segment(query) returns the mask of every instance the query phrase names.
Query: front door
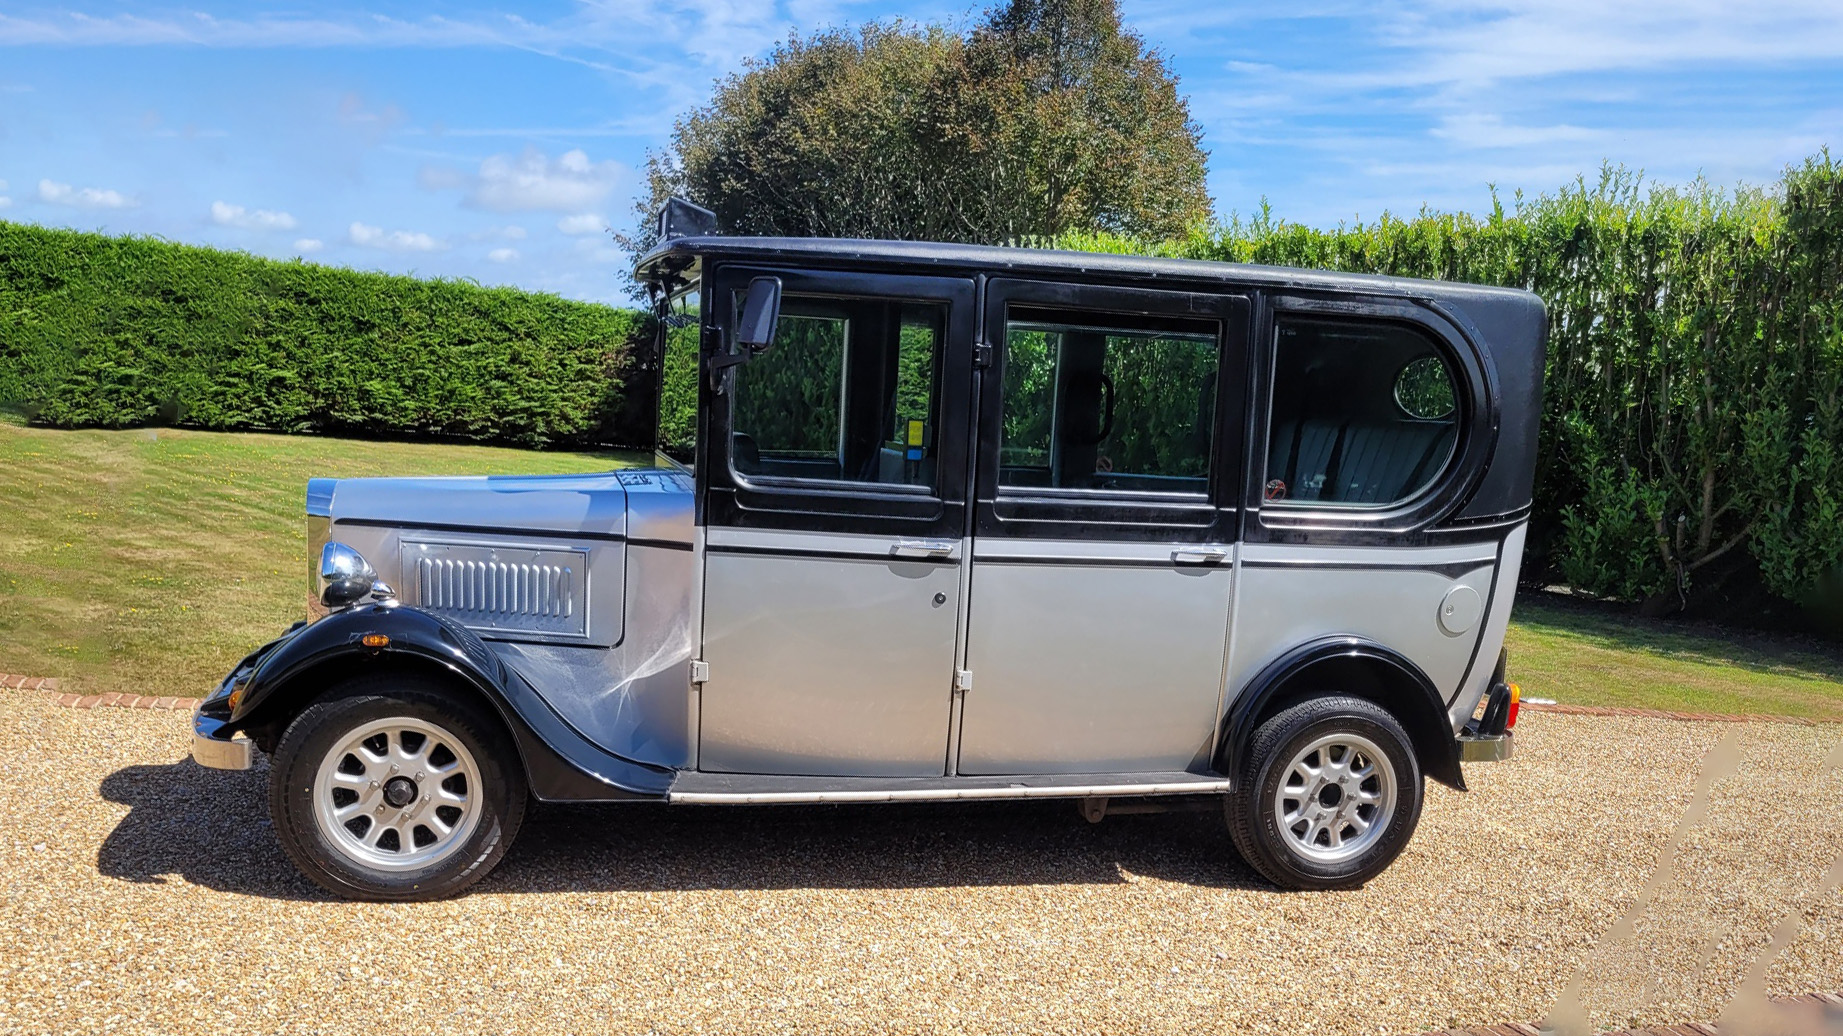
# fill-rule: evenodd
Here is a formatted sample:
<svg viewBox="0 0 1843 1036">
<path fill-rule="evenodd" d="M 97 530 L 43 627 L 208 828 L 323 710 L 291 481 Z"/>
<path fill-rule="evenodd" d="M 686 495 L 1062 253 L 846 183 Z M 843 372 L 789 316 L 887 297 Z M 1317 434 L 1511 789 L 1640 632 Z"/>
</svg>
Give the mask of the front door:
<svg viewBox="0 0 1843 1036">
<path fill-rule="evenodd" d="M 1176 771 L 1208 767 L 1220 701 L 1232 594 L 1245 386 L 1245 297 L 993 280 L 984 303 L 985 338 L 998 346 L 994 365 L 982 373 L 967 668 L 973 678 L 963 700 L 957 772 L 967 775 Z"/>
<path fill-rule="evenodd" d="M 700 390 L 705 425 L 697 466 L 706 535 L 702 656 L 709 668 L 700 698 L 699 769 L 735 773 L 861 776 L 937 776 L 945 774 L 964 579 L 974 293 L 971 279 L 800 272 L 726 266 L 711 279 L 710 322 L 721 331 L 724 351 L 750 277 L 780 276 L 784 297 L 771 349 Z"/>
</svg>

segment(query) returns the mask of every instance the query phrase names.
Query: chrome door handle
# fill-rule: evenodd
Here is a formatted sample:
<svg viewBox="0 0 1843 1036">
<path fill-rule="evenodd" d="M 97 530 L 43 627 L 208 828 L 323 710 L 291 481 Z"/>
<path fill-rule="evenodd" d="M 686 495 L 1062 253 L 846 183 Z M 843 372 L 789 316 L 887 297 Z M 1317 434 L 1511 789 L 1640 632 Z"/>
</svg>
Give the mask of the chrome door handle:
<svg viewBox="0 0 1843 1036">
<path fill-rule="evenodd" d="M 951 554 L 954 548 L 954 543 L 950 541 L 902 541 L 890 548 L 890 554 L 895 557 L 906 558 L 943 558 Z"/>
<path fill-rule="evenodd" d="M 1180 564 L 1190 564 L 1213 565 L 1226 561 L 1230 553 L 1226 548 L 1206 547 L 1186 548 L 1173 551 L 1171 557 L 1173 562 Z"/>
</svg>

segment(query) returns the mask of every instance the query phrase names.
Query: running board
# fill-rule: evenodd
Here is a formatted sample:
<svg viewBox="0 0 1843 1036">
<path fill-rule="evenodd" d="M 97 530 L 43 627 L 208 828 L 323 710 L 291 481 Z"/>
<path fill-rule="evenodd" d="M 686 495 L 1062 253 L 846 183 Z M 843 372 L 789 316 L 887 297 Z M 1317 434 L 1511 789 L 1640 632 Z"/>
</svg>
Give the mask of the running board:
<svg viewBox="0 0 1843 1036">
<path fill-rule="evenodd" d="M 681 771 L 667 793 L 672 804 L 804 804 L 1062 798 L 1090 798 L 1222 794 L 1231 790 L 1231 782 L 1215 774 L 1198 774 L 1181 771 L 1101 774 L 970 776 L 908 778 L 776 776 Z"/>
</svg>

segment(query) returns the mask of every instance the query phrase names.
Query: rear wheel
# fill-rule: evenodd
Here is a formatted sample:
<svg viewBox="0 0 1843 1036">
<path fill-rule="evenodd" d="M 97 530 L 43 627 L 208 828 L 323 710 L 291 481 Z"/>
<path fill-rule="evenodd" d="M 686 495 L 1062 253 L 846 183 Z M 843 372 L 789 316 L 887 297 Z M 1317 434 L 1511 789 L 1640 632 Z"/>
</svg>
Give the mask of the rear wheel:
<svg viewBox="0 0 1843 1036">
<path fill-rule="evenodd" d="M 1370 701 L 1340 696 L 1311 699 L 1277 713 L 1256 729 L 1226 804 L 1230 832 L 1240 853 L 1258 872 L 1277 884 L 1290 889 L 1333 889 L 1359 886 L 1386 868 L 1404 848 L 1417 825 L 1422 805 L 1422 780 L 1408 735 L 1393 716 Z"/>
<path fill-rule="evenodd" d="M 351 899 L 422 900 L 455 894 L 485 876 L 502 858 L 522 822 L 527 790 L 514 748 L 496 719 L 437 681 L 418 676 L 381 674 L 348 680 L 305 709 L 285 730 L 272 759 L 270 803 L 274 826 L 285 850 L 305 875 L 334 893 Z"/>
</svg>

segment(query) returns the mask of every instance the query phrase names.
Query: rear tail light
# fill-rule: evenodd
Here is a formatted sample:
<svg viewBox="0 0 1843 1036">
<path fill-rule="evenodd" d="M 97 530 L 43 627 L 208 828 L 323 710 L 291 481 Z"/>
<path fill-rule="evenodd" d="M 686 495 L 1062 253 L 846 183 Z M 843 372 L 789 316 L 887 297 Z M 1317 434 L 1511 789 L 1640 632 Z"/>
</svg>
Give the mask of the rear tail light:
<svg viewBox="0 0 1843 1036">
<path fill-rule="evenodd" d="M 1520 708 L 1521 694 L 1521 689 L 1519 684 L 1513 682 L 1508 684 L 1509 694 L 1509 701 L 1508 712 L 1505 726 L 1506 730 L 1513 729 L 1517 722 Z"/>
</svg>

